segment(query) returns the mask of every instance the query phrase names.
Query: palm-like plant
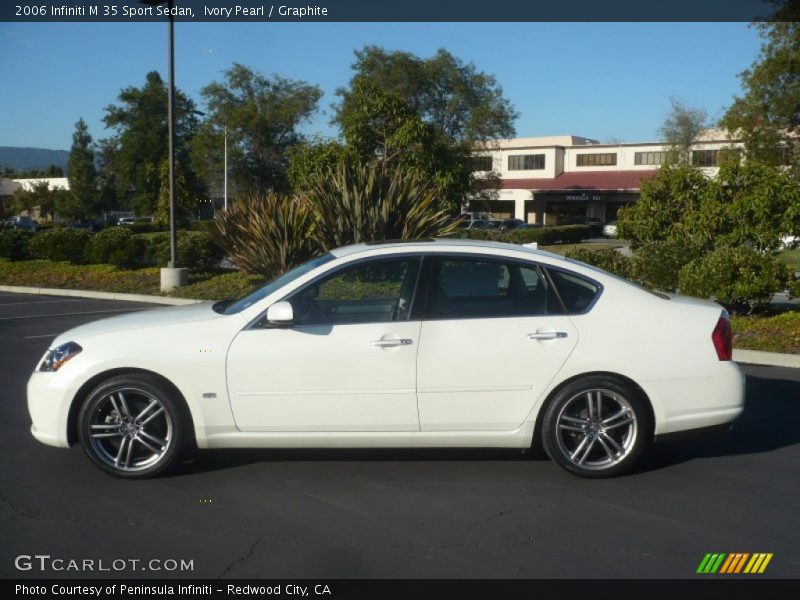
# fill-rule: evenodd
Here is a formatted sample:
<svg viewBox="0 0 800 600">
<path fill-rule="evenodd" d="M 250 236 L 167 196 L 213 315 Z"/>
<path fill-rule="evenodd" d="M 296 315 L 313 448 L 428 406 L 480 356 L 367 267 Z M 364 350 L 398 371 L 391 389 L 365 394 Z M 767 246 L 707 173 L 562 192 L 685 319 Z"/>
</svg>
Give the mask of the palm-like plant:
<svg viewBox="0 0 800 600">
<path fill-rule="evenodd" d="M 313 208 L 316 218 L 316 237 L 321 247 L 327 249 L 354 243 L 398 239 L 416 239 L 447 235 L 454 231 L 455 225 L 448 222 L 448 214 L 436 208 L 437 193 L 434 183 L 417 172 L 392 166 L 383 161 L 378 160 L 365 164 L 349 164 L 345 162 L 335 167 L 321 168 L 311 174 L 301 195 Z"/>
<path fill-rule="evenodd" d="M 216 221 L 216 237 L 236 266 L 250 273 L 260 274 L 270 278 L 275 277 L 313 256 L 319 249 L 315 236 L 315 214 L 307 201 L 270 192 L 266 194 L 250 196 L 233 202 Z"/>
</svg>

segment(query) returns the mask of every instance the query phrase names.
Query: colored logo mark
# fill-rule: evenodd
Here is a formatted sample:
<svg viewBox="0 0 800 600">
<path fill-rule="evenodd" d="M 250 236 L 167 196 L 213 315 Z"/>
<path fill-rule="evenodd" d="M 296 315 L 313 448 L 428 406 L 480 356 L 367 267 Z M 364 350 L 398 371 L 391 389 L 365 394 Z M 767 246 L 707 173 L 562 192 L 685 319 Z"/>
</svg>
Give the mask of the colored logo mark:
<svg viewBox="0 0 800 600">
<path fill-rule="evenodd" d="M 767 566 L 773 557 L 773 553 L 706 553 L 696 572 L 700 574 L 757 574 L 764 573 Z"/>
</svg>

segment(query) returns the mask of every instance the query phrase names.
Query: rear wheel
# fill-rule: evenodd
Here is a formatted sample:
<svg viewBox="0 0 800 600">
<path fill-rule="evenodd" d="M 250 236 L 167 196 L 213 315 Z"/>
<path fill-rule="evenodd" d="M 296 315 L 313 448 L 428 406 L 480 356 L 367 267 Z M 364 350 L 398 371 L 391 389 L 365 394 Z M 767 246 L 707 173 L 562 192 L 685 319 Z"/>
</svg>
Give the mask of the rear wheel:
<svg viewBox="0 0 800 600">
<path fill-rule="evenodd" d="M 569 472 L 585 477 L 600 478 L 618 475 L 632 468 L 640 456 L 649 438 L 650 425 L 645 404 L 641 396 L 628 386 L 613 378 L 604 376 L 590 376 L 570 383 L 557 393 L 548 406 L 543 419 L 542 442 L 549 457 Z"/>
<path fill-rule="evenodd" d="M 94 389 L 87 397 L 81 409 L 78 420 L 78 433 L 81 444 L 92 462 L 105 472 L 124 478 L 142 478 L 154 476 L 163 472 L 176 462 L 184 445 L 186 423 L 179 403 L 163 383 L 151 376 L 132 374 L 111 378 Z"/>
</svg>

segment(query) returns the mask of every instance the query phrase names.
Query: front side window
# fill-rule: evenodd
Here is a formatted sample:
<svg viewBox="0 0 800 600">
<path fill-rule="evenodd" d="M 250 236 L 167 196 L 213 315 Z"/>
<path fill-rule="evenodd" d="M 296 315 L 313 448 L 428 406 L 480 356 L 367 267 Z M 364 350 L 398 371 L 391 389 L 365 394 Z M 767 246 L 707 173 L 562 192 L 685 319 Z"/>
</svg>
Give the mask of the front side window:
<svg viewBox="0 0 800 600">
<path fill-rule="evenodd" d="M 408 318 L 419 269 L 420 259 L 416 257 L 405 257 L 395 259 L 377 260 L 359 263 L 339 270 L 320 281 L 301 289 L 289 297 L 296 321 L 301 325 L 306 325 L 385 322 L 403 320 Z"/>
<path fill-rule="evenodd" d="M 487 318 L 517 316 L 530 316 L 550 314 L 561 314 L 563 310 L 536 266 L 510 261 L 473 257 L 445 257 L 435 262 L 430 286 L 426 316 L 435 319 L 471 318 Z"/>
</svg>

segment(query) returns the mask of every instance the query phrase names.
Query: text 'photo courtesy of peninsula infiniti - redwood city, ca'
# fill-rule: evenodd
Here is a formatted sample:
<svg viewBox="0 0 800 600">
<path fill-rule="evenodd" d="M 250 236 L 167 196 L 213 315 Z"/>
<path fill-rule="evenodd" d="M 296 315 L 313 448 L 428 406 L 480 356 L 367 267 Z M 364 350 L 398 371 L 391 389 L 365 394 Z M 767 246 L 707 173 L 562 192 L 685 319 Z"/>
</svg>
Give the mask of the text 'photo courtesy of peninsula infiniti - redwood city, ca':
<svg viewBox="0 0 800 600">
<path fill-rule="evenodd" d="M 58 335 L 36 367 L 27 388 L 32 435 L 45 444 L 64 448 L 80 442 L 89 458 L 105 472 L 128 479 L 159 475 L 200 448 L 310 448 L 453 447 L 527 448 L 540 443 L 550 458 L 572 474 L 604 478 L 630 470 L 651 441 L 667 434 L 725 425 L 743 411 L 744 381 L 732 354 L 732 336 L 727 313 L 714 302 L 649 291 L 589 265 L 522 246 L 462 240 L 422 240 L 356 245 L 333 250 L 287 272 L 243 299 L 148 310 L 91 322 Z"/>
</svg>

